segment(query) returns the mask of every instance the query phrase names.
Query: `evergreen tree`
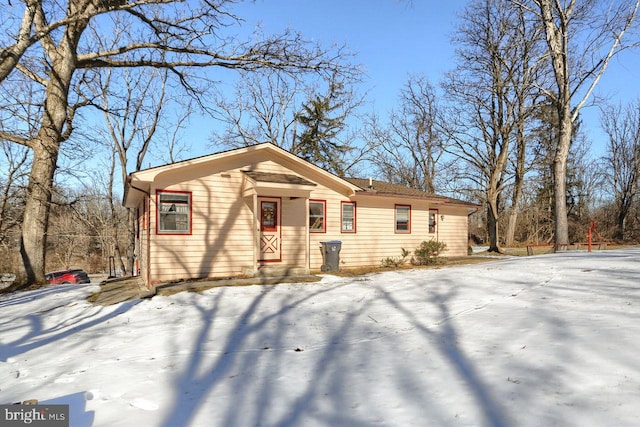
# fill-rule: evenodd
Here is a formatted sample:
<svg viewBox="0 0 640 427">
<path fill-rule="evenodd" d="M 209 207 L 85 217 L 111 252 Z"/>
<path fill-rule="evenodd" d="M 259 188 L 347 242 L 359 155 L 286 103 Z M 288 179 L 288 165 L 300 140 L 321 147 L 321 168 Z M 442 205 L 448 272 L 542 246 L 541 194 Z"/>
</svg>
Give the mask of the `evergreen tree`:
<svg viewBox="0 0 640 427">
<path fill-rule="evenodd" d="M 342 144 L 338 135 L 344 130 L 347 114 L 345 107 L 345 98 L 349 95 L 344 89 L 344 83 L 332 81 L 326 95 L 315 95 L 302 107 L 302 111 L 297 116 L 297 122 L 304 127 L 303 132 L 296 136 L 293 153 L 310 162 L 328 171 L 343 177 L 345 173 L 345 156 L 351 149 L 350 145 Z"/>
</svg>

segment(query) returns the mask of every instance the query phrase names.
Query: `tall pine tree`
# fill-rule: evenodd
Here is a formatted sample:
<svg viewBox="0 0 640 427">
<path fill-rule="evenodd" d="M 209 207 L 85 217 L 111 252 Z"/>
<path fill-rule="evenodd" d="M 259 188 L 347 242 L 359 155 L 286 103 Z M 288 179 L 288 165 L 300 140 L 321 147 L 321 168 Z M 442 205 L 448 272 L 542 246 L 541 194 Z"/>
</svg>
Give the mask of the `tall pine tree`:
<svg viewBox="0 0 640 427">
<path fill-rule="evenodd" d="M 302 111 L 297 116 L 297 122 L 303 126 L 303 133 L 297 134 L 293 152 L 302 158 L 322 168 L 339 176 L 344 176 L 346 166 L 345 155 L 353 148 L 340 142 L 339 135 L 344 129 L 347 116 L 344 98 L 348 95 L 342 82 L 331 81 L 326 95 L 315 95 L 302 107 Z"/>
</svg>

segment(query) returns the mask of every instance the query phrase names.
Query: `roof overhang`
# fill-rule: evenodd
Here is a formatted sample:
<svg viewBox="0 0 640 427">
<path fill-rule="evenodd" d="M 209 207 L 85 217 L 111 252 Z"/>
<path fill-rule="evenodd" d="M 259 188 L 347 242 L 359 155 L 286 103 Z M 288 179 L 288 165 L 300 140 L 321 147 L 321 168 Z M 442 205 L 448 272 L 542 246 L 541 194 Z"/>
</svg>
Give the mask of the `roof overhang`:
<svg viewBox="0 0 640 427">
<path fill-rule="evenodd" d="M 296 175 L 290 174 L 283 174 L 248 171 L 243 171 L 244 175 L 243 196 L 260 195 L 272 195 L 309 198 L 311 192 L 317 185 L 310 181 Z"/>
<path fill-rule="evenodd" d="M 355 198 L 384 198 L 401 199 L 419 201 L 426 201 L 435 207 L 453 207 L 466 208 L 475 211 L 481 207 L 480 205 L 453 199 L 447 197 L 435 195 L 423 196 L 418 197 L 413 195 L 363 190 L 364 191 L 359 191 L 355 194 Z"/>
<path fill-rule="evenodd" d="M 124 187 L 123 206 L 127 208 L 136 208 L 140 203 L 143 199 L 145 195 L 149 195 L 150 183 L 146 183 L 138 180 L 135 180 L 133 176 L 129 175 L 127 178 L 127 181 Z"/>
</svg>

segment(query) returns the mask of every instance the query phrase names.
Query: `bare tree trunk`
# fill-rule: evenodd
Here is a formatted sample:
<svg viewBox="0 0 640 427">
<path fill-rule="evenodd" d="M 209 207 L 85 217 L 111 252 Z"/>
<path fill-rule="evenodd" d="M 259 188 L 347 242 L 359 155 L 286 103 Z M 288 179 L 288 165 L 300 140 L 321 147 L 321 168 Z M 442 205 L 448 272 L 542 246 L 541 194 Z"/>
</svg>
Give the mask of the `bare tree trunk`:
<svg viewBox="0 0 640 427">
<path fill-rule="evenodd" d="M 35 283 L 44 283 L 47 234 L 54 177 L 61 143 L 68 138 L 71 128 L 64 128 L 72 121 L 73 113 L 69 107 L 68 98 L 69 90 L 76 67 L 76 51 L 78 39 L 86 27 L 87 21 L 78 20 L 69 26 L 57 46 L 50 39 L 43 46 L 50 63 L 49 78 L 46 82 L 46 94 L 42 124 L 36 137 L 28 141 L 28 145 L 33 151 L 33 160 L 24 215 L 20 248 L 25 276 L 23 278 L 26 282 L 17 279 L 18 284 Z M 72 12 L 80 6 L 73 1 L 69 6 Z"/>
<path fill-rule="evenodd" d="M 112 205 L 112 210 L 111 227 L 113 228 L 114 244 L 114 255 L 116 260 L 116 264 L 122 273 L 123 275 L 127 275 L 127 269 L 122 256 L 123 252 L 121 248 L 120 241 L 120 236 L 119 229 L 121 224 L 120 223 L 117 213 L 116 213 L 113 205 Z"/>
<path fill-rule="evenodd" d="M 617 222 L 616 237 L 622 240 L 624 240 L 625 235 L 626 221 L 627 212 L 623 212 L 622 209 L 618 214 L 617 218 Z"/>
<path fill-rule="evenodd" d="M 125 264 L 123 260 L 121 249 L 119 244 L 115 244 L 115 257 L 117 260 L 117 264 L 119 267 L 121 271 L 123 276 L 127 276 L 127 270 Z"/>
<path fill-rule="evenodd" d="M 51 191 L 58 155 L 58 148 L 56 142 L 47 142 L 40 139 L 33 142 L 33 162 L 30 175 L 27 198 L 23 220 L 22 233 L 20 243 L 20 251 L 24 268 L 21 283 L 44 283 L 45 259 L 49 212 L 50 214 Z"/>
<path fill-rule="evenodd" d="M 558 10 L 554 9 L 550 0 L 540 0 L 539 4 L 542 20 L 545 30 L 548 48 L 552 63 L 556 85 L 558 90 L 555 105 L 558 111 L 558 138 L 552 167 L 554 195 L 555 244 L 568 244 L 568 224 L 566 198 L 566 168 L 572 134 L 571 94 L 569 68 L 567 55 L 569 50 L 567 37 L 569 20 L 561 20 L 558 27 L 554 18 L 554 11 L 565 17 L 571 13 L 564 10 Z M 567 10 L 571 10 L 576 1 L 572 0 L 571 7 Z"/>
<path fill-rule="evenodd" d="M 498 244 L 499 235 L 498 234 L 498 224 L 497 203 L 497 199 L 492 201 L 488 201 L 487 212 L 487 231 L 489 239 L 489 247 L 488 252 L 500 252 Z"/>
<path fill-rule="evenodd" d="M 514 185 L 514 191 L 512 197 L 512 204 L 509 213 L 507 228 L 505 238 L 505 243 L 507 247 L 513 246 L 515 243 L 515 234 L 519 212 L 520 204 L 520 200 L 522 192 L 522 181 L 517 179 Z"/>
<path fill-rule="evenodd" d="M 526 156 L 526 141 L 524 133 L 524 118 L 519 115 L 519 122 L 517 128 L 517 140 L 516 165 L 514 187 L 512 198 L 511 208 L 508 220 L 508 225 L 505 238 L 505 244 L 508 246 L 513 246 L 515 239 L 515 234 L 519 212 L 520 202 L 522 195 L 522 191 L 524 180 Z M 520 111 L 524 110 L 520 107 Z"/>
<path fill-rule="evenodd" d="M 116 258 L 116 262 L 123 275 L 126 275 L 127 270 L 122 258 L 122 251 L 120 243 L 120 236 L 119 232 L 121 224 L 114 196 L 114 186 L 116 162 L 116 153 L 112 152 L 109 175 L 108 190 L 108 197 L 110 212 L 110 216 L 109 220 L 111 229 L 113 232 L 113 239 L 114 257 Z"/>
<path fill-rule="evenodd" d="M 511 210 L 509 213 L 509 221 L 507 225 L 507 232 L 505 238 L 505 244 L 512 247 L 515 242 L 516 227 L 518 223 L 518 215 L 520 208 L 520 202 L 522 198 L 522 187 L 524 184 L 524 178 L 527 156 L 527 140 L 525 134 L 525 124 L 526 116 L 524 112 L 526 108 L 525 104 L 525 100 L 523 96 L 518 96 L 518 111 L 517 118 L 518 122 L 516 126 L 516 166 L 511 203 Z"/>
<path fill-rule="evenodd" d="M 570 115 L 570 111 L 562 111 L 560 114 L 560 125 L 558 143 L 553 163 L 554 185 L 554 205 L 555 227 L 555 242 L 557 245 L 565 245 L 569 244 L 568 216 L 566 194 L 567 162 L 570 148 L 573 125 Z M 556 250 L 561 250 L 566 249 L 566 247 L 558 246 Z M 570 107 L 570 103 L 566 103 L 567 109 Z"/>
</svg>

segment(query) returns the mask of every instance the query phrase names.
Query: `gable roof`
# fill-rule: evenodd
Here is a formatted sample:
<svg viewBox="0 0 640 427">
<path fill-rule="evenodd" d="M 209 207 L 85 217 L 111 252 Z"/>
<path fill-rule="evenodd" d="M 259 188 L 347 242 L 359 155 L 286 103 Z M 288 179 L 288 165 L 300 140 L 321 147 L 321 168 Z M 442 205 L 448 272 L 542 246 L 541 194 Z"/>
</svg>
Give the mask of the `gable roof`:
<svg viewBox="0 0 640 427">
<path fill-rule="evenodd" d="M 218 162 L 234 157 L 270 154 L 284 161 L 293 163 L 306 172 L 313 175 L 313 179 L 321 179 L 342 190 L 345 194 L 390 197 L 400 197 L 418 199 L 428 199 L 440 204 L 454 205 L 477 209 L 479 205 L 399 185 L 377 180 L 339 177 L 271 143 L 263 143 L 251 146 L 219 152 L 174 163 L 150 168 L 129 174 L 125 188 L 123 200 L 123 205 L 134 208 L 144 194 L 149 194 L 151 184 L 159 175 L 184 168 Z M 303 176 L 252 171 L 243 171 L 243 173 L 255 181 L 282 184 L 290 184 L 308 186 L 317 185 L 308 179 L 307 173 L 301 173 Z"/>
<path fill-rule="evenodd" d="M 211 164 L 236 157 L 249 156 L 264 156 L 269 155 L 305 171 L 305 173 L 299 173 L 306 178 L 298 177 L 292 179 L 293 175 L 275 177 L 273 173 L 269 175 L 257 175 L 260 182 L 278 182 L 280 181 L 267 181 L 272 179 L 283 180 L 303 180 L 305 185 L 314 184 L 307 180 L 307 174 L 312 175 L 314 180 L 320 180 L 347 194 L 354 194 L 361 188 L 269 142 L 230 150 L 194 158 L 170 164 L 154 167 L 132 173 L 128 175 L 124 190 L 123 205 L 134 208 L 144 194 L 149 194 L 151 184 L 159 175 L 185 168 L 194 167 Z M 293 182 L 280 182 L 285 184 Z"/>
<path fill-rule="evenodd" d="M 478 207 L 479 205 L 448 197 L 442 196 L 416 189 L 396 184 L 393 184 L 382 181 L 370 179 L 352 178 L 346 178 L 344 179 L 361 188 L 358 194 L 364 194 L 373 196 L 392 197 L 401 197 L 433 200 L 440 203 L 450 205 L 456 205 L 474 208 Z"/>
</svg>

